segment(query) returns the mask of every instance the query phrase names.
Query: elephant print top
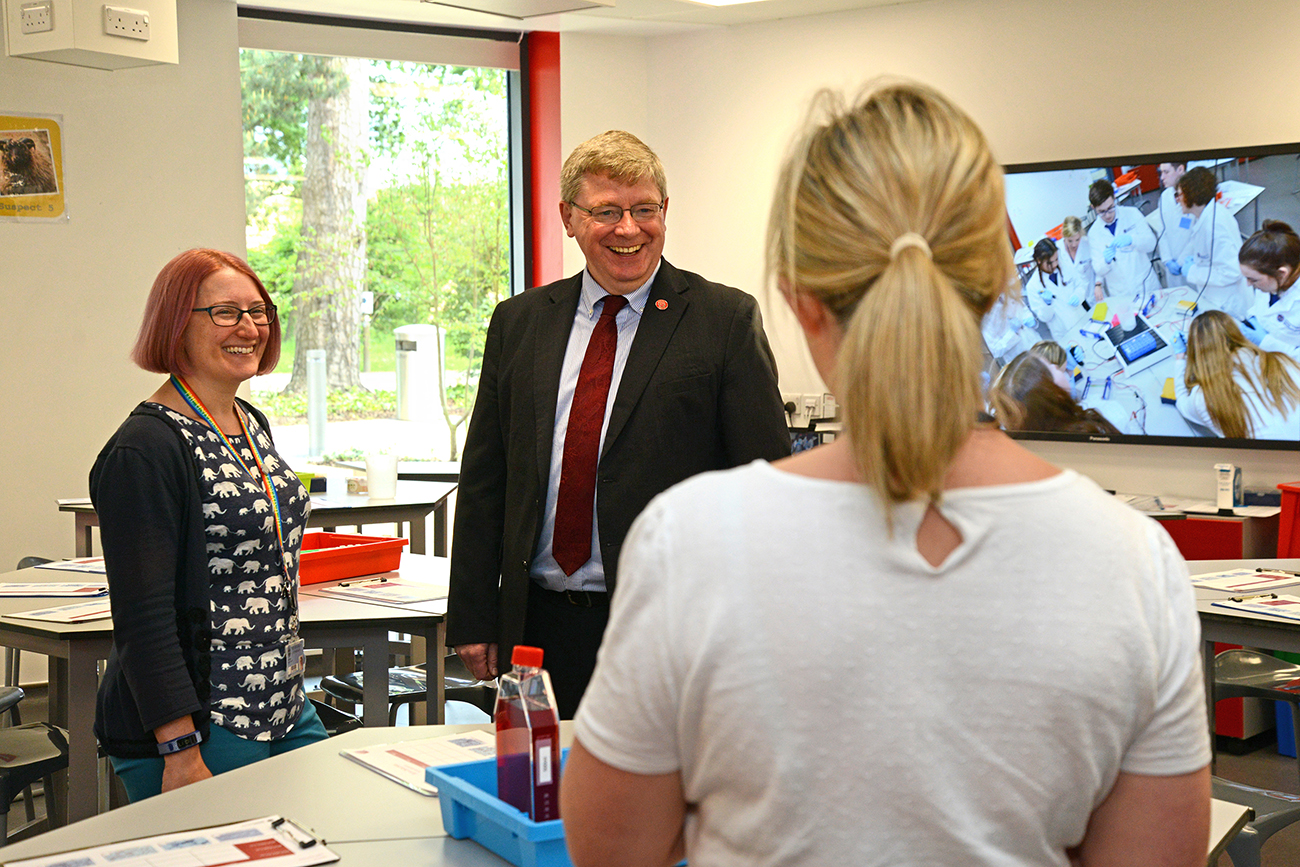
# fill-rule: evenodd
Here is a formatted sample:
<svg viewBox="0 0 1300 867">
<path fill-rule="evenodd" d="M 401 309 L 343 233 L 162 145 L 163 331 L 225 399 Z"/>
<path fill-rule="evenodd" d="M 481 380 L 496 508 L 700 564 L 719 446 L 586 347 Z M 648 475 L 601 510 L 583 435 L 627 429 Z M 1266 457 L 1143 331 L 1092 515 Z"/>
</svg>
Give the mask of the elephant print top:
<svg viewBox="0 0 1300 867">
<path fill-rule="evenodd" d="M 292 470 L 279 458 L 267 433 L 250 414 L 246 420 L 280 505 L 287 556 L 282 559 L 271 507 L 261 482 L 259 471 L 242 433 L 227 436 L 253 477 L 231 457 L 217 435 L 204 424 L 163 408 L 179 424 L 186 441 L 192 446 L 199 471 L 211 588 L 211 721 L 245 739 L 264 741 L 284 737 L 298 721 L 305 701 L 301 675 L 288 676 L 286 645 L 297 638 L 298 553 L 310 506 L 308 493 Z"/>
</svg>

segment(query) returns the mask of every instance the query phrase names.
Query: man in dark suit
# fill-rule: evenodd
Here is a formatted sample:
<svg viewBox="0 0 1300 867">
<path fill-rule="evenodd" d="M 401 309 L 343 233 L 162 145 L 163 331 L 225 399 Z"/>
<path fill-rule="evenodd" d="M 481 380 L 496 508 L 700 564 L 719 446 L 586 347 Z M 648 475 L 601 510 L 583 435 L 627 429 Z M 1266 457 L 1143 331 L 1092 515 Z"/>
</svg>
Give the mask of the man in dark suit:
<svg viewBox="0 0 1300 867">
<path fill-rule="evenodd" d="M 616 583 L 618 555 L 632 521 L 655 494 L 696 473 L 788 455 L 790 442 L 773 361 L 752 296 L 677 269 L 662 258 L 668 197 L 662 164 L 649 148 L 629 133 L 610 130 L 580 145 L 566 160 L 561 176 L 560 216 L 587 259 L 584 272 L 505 300 L 495 309 L 487 335 L 481 379 L 461 464 L 451 568 L 447 640 L 477 677 L 487 679 L 509 669 L 514 644 L 541 646 L 563 718 L 571 718 L 591 675 Z"/>
</svg>

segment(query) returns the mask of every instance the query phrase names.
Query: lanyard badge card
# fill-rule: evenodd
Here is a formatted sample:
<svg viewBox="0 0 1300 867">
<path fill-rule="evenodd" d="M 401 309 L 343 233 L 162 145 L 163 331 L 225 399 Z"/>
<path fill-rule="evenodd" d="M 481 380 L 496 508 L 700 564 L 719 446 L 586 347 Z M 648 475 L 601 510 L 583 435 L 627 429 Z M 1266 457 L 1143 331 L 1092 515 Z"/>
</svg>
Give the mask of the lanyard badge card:
<svg viewBox="0 0 1300 867">
<path fill-rule="evenodd" d="M 288 643 L 286 650 L 286 673 L 291 678 L 302 676 L 305 672 L 305 641 L 300 638 L 295 638 Z"/>
</svg>

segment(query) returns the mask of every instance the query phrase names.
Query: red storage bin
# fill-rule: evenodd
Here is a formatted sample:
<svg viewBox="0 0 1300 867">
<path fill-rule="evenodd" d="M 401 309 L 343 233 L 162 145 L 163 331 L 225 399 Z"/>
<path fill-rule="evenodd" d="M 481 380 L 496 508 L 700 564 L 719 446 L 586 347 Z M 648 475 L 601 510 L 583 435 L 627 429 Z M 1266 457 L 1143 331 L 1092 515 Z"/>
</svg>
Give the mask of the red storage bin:
<svg viewBox="0 0 1300 867">
<path fill-rule="evenodd" d="M 398 568 L 403 547 L 409 543 L 406 538 L 320 532 L 308 532 L 303 535 L 299 568 L 299 580 L 301 584 L 311 584 L 392 571 Z"/>
<path fill-rule="evenodd" d="M 1297 521 L 1297 513 L 1300 508 L 1300 481 L 1291 483 L 1280 483 L 1276 486 L 1281 492 L 1281 509 L 1277 553 L 1278 558 L 1300 557 L 1300 521 Z"/>
</svg>

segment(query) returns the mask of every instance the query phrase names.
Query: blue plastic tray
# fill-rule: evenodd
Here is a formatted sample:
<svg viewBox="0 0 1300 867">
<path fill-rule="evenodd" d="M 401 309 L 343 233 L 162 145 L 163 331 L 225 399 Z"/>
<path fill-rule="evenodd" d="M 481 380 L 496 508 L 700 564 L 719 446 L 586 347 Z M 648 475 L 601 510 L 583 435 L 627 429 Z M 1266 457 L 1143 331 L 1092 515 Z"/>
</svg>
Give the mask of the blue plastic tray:
<svg viewBox="0 0 1300 867">
<path fill-rule="evenodd" d="M 535 823 L 525 813 L 497 798 L 496 759 L 426 769 L 426 781 L 438 788 L 443 825 L 448 835 L 457 839 L 471 839 L 518 867 L 573 867 L 567 852 L 561 819 Z M 561 755 L 562 766 L 568 752 L 566 748 Z"/>
</svg>

